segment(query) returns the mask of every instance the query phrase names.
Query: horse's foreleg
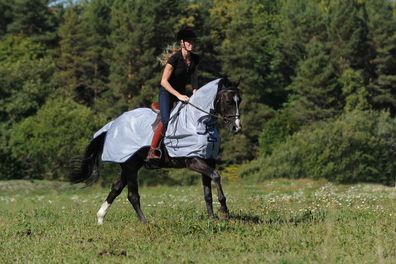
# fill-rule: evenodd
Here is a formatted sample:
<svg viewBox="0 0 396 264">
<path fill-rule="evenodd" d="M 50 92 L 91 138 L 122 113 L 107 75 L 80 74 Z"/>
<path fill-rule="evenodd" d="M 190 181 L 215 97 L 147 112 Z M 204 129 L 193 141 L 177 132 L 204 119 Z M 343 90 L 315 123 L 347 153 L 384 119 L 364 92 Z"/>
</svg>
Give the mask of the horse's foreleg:
<svg viewBox="0 0 396 264">
<path fill-rule="evenodd" d="M 208 215 L 211 219 L 212 218 L 214 217 L 213 208 L 212 194 L 211 185 L 211 179 L 204 174 L 202 174 L 202 182 L 204 190 L 204 199 L 206 204 Z"/>
<path fill-rule="evenodd" d="M 140 200 L 140 196 L 138 192 L 138 188 L 137 173 L 136 171 L 129 173 L 127 182 L 128 186 L 128 199 L 132 205 L 139 219 L 142 223 L 147 223 L 147 221 L 141 209 Z"/>
<path fill-rule="evenodd" d="M 121 176 L 113 182 L 111 190 L 107 197 L 105 201 L 101 206 L 98 212 L 97 213 L 97 220 L 99 225 L 102 225 L 104 220 L 105 215 L 106 215 L 108 210 L 115 199 L 122 191 L 125 186 L 126 186 L 126 182 L 123 178 L 122 176 Z"/>
<path fill-rule="evenodd" d="M 226 203 L 226 198 L 223 191 L 221 183 L 221 178 L 219 173 L 217 172 L 219 171 L 214 170 L 211 175 L 211 177 L 214 182 L 216 186 L 217 191 L 218 199 L 220 203 L 220 211 L 223 215 L 223 217 L 228 218 L 229 216 L 229 212 Z"/>
<path fill-rule="evenodd" d="M 221 183 L 221 178 L 219 173 L 213 168 L 215 164 L 212 164 L 212 166 L 206 161 L 202 159 L 198 158 L 193 158 L 186 161 L 186 166 L 190 169 L 199 172 L 204 175 L 210 179 L 215 183 L 217 191 L 218 199 L 220 203 L 220 211 L 223 215 L 223 216 L 228 218 L 229 213 L 228 210 L 226 203 L 226 198 L 223 191 Z M 205 183 L 209 185 L 209 186 L 204 186 L 204 188 L 210 188 L 210 182 L 209 183 Z M 208 208 L 208 211 L 209 217 L 211 216 Z"/>
</svg>

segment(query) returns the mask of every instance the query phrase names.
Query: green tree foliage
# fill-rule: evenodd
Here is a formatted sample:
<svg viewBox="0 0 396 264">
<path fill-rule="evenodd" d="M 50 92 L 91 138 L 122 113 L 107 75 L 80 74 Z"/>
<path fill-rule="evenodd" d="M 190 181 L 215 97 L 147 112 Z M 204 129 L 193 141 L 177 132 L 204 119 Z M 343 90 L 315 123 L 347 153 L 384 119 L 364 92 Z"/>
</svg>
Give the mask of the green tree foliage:
<svg viewBox="0 0 396 264">
<path fill-rule="evenodd" d="M 272 72 L 271 60 L 274 52 L 273 46 L 277 36 L 273 28 L 273 22 L 277 19 L 275 15 L 270 13 L 276 6 L 271 2 L 260 3 L 256 3 L 249 1 L 231 2 L 233 4 L 227 4 L 219 2 L 221 6 L 213 7 L 221 10 L 216 12 L 212 11 L 213 15 L 212 19 L 216 24 L 216 20 L 222 20 L 221 14 L 230 12 L 230 21 L 225 23 L 222 29 L 225 33 L 225 37 L 218 47 L 219 59 L 222 63 L 223 69 L 226 74 L 236 80 L 241 77 L 241 87 L 247 100 L 254 102 L 264 103 L 267 97 L 272 97 L 273 101 L 278 95 L 275 93 L 283 93 L 280 91 L 276 91 L 276 87 L 270 85 L 275 83 L 269 83 L 268 77 Z M 270 103 L 276 105 L 275 101 Z M 268 104 L 271 101 L 267 100 Z"/>
<path fill-rule="evenodd" d="M 365 4 L 358 1 L 349 1 L 335 0 L 330 2 L 328 15 L 329 19 L 327 26 L 327 30 L 328 38 L 327 43 L 331 50 L 331 56 L 337 64 L 339 73 L 346 68 L 350 67 L 354 69 L 360 69 L 365 71 L 363 77 L 367 78 L 367 71 L 369 67 L 369 57 L 371 52 L 368 39 L 368 28 L 367 21 L 368 19 Z"/>
<path fill-rule="evenodd" d="M 261 180 L 280 177 L 293 178 L 326 178 L 330 180 L 343 183 L 362 182 L 376 182 L 391 185 L 395 183 L 396 164 L 394 160 L 395 146 L 396 121 L 390 117 L 388 113 L 367 111 L 354 111 L 343 115 L 339 118 L 331 122 L 318 124 L 314 126 L 307 127 L 292 136 L 282 144 L 278 145 L 273 151 L 272 155 L 262 158 L 244 171 L 244 177 L 251 177 Z"/>
<path fill-rule="evenodd" d="M 324 10 L 326 10 L 326 7 L 321 1 L 319 5 L 317 0 L 313 0 L 284 0 L 280 10 L 280 15 L 279 22 L 276 28 L 279 32 L 281 45 L 278 51 L 282 66 L 279 70 L 280 72 L 288 82 L 285 86 L 291 82 L 291 78 L 294 76 L 299 62 L 305 58 L 307 52 L 305 48 L 306 44 L 313 38 L 320 42 L 326 40 L 326 22 L 324 14 Z"/>
<path fill-rule="evenodd" d="M 59 22 L 57 13 L 58 9 L 56 6 L 50 7 L 49 6 L 52 0 L 12 0 L 9 4 L 11 8 L 10 20 L 7 24 L 7 33 L 14 34 L 22 34 L 28 36 L 33 36 L 40 40 L 44 41 L 49 44 L 56 39 L 56 30 Z"/>
<path fill-rule="evenodd" d="M 109 107 L 113 103 L 103 99 L 100 94 L 108 92 L 107 86 L 109 71 L 109 65 L 106 59 L 106 53 L 109 49 L 107 38 L 110 33 L 109 29 L 110 13 L 111 8 L 110 1 L 97 0 L 92 2 L 85 8 L 79 5 L 70 5 L 66 10 L 63 23 L 59 30 L 60 40 L 60 55 L 56 62 L 58 67 L 57 78 L 58 82 L 65 94 L 73 98 L 77 102 L 90 106 L 97 107 Z M 99 106 L 95 105 L 99 97 Z M 111 99 L 111 95 L 107 94 Z"/>
<path fill-rule="evenodd" d="M 6 32 L 7 26 L 12 20 L 12 8 L 11 4 L 9 0 L 0 0 L 0 36 L 4 35 Z"/>
<path fill-rule="evenodd" d="M 92 71 L 94 71 L 93 66 L 89 61 L 85 54 L 89 48 L 87 39 L 87 35 L 84 31 L 81 25 L 81 8 L 77 5 L 75 6 L 71 6 L 66 10 L 63 23 L 59 30 L 60 40 L 60 55 L 56 62 L 59 70 L 57 72 L 57 79 L 61 88 L 62 86 L 62 93 L 72 98 L 77 102 L 88 105 L 92 105 L 94 98 L 94 92 L 90 84 L 90 79 Z"/>
<path fill-rule="evenodd" d="M 340 102 L 341 94 L 341 89 L 337 82 L 337 77 L 335 71 L 335 66 L 333 65 L 328 51 L 323 44 L 315 39 L 312 39 L 307 46 L 307 55 L 306 59 L 301 61 L 297 69 L 296 76 L 290 86 L 293 93 L 292 101 L 289 107 L 300 116 L 299 119 L 304 123 L 309 123 L 334 116 L 342 110 L 342 102 Z"/>
<path fill-rule="evenodd" d="M 292 7 L 299 6 L 301 10 L 294 17 L 286 19 L 285 30 L 285 37 L 293 36 L 287 41 L 285 47 L 294 47 L 299 51 L 291 56 L 292 61 L 299 61 L 294 68 L 295 75 L 289 87 L 291 90 L 290 107 L 301 114 L 300 119 L 307 123 L 331 117 L 340 113 L 344 106 L 345 100 L 341 93 L 340 77 L 344 75 L 343 71 L 351 68 L 360 71 L 364 82 L 358 85 L 365 85 L 367 81 L 369 54 L 367 18 L 366 10 L 363 4 L 353 1 L 338 1 L 317 3 L 309 1 L 305 4 L 291 3 L 284 8 L 289 15 Z M 294 25 L 298 27 L 297 32 L 304 31 L 300 36 L 291 32 Z M 304 14 L 310 18 L 308 23 L 304 18 Z M 293 52 L 286 48 L 286 53 Z"/>
<path fill-rule="evenodd" d="M 253 159 L 255 156 L 256 149 L 252 149 L 251 144 L 246 136 L 242 134 L 231 135 L 227 132 L 223 132 L 221 136 L 222 141 L 224 141 L 227 143 L 222 143 L 221 148 L 220 160 L 222 161 L 222 165 L 227 165 L 231 163 L 241 164 L 247 159 Z"/>
<path fill-rule="evenodd" d="M 2 95 L 0 99 L 0 122 L 11 123 L 19 121 L 35 113 L 45 101 L 53 89 L 50 81 L 55 69 L 52 59 L 44 56 L 45 48 L 41 45 L 27 38 L 9 36 L 0 42 L 0 94 Z"/>
<path fill-rule="evenodd" d="M 372 55 L 371 66 L 372 67 L 371 80 L 369 85 L 370 103 L 377 109 L 390 109 L 392 116 L 396 116 L 396 20 L 392 13 L 391 3 L 387 1 L 371 0 L 372 1 L 367 1 L 370 8 L 368 9 L 370 18 L 369 23 L 371 42 L 372 47 L 374 51 Z"/>
<path fill-rule="evenodd" d="M 396 70 L 396 25 L 395 4 L 388 0 L 284 0 L 280 1 L 188 0 L 133 0 L 86 0 L 82 1 L 22 0 L 0 1 L 0 130 L 1 134 L 0 163 L 2 178 L 25 177 L 26 173 L 35 177 L 58 178 L 64 169 L 56 170 L 54 175 L 48 171 L 60 161 L 51 160 L 48 164 L 41 166 L 39 160 L 46 152 L 56 156 L 55 148 L 61 146 L 54 143 L 52 150 L 45 147 L 45 141 L 33 141 L 41 151 L 18 157 L 25 150 L 23 144 L 32 144 L 26 130 L 34 129 L 33 120 L 40 118 L 56 121 L 48 109 L 67 109 L 64 102 L 69 102 L 77 109 L 89 109 L 92 124 L 104 118 L 112 119 L 128 109 L 147 106 L 157 97 L 162 68 L 156 59 L 166 46 L 175 42 L 175 35 L 182 25 L 188 25 L 196 31 L 198 38 L 195 49 L 200 56 L 199 76 L 201 85 L 224 75 L 235 81 L 239 79 L 242 97 L 241 109 L 243 132 L 233 137 L 222 129 L 222 164 L 241 163 L 262 156 L 256 163 L 279 157 L 278 149 L 307 128 L 319 130 L 313 123 L 320 122 L 329 129 L 342 123 L 340 116 L 361 119 L 374 117 L 377 110 L 388 110 L 393 118 L 396 112 L 395 74 Z M 360 179 L 360 158 L 352 157 L 356 164 L 342 165 L 336 171 L 351 179 Z M 94 131 L 81 133 L 72 127 L 81 120 L 73 117 L 70 121 L 70 136 L 64 140 L 88 140 Z M 306 144 L 290 149 L 312 151 L 311 145 Z M 371 132 L 369 140 L 378 140 L 384 135 Z M 346 166 L 358 167 L 356 174 L 350 173 Z M 341 152 L 345 143 L 334 140 Z M 323 165 L 328 156 L 321 156 L 323 160 L 312 160 Z M 358 118 L 360 111 L 374 111 Z M 380 159 L 380 155 L 372 154 L 372 159 Z M 164 169 L 164 179 L 171 175 Z M 314 175 L 330 176 L 323 172 Z M 369 127 L 364 127 L 365 131 L 374 131 Z M 58 126 L 52 126 L 53 134 Z M 13 134 L 17 130 L 19 139 Z M 64 98 L 60 102 L 54 98 Z M 391 124 L 393 119 L 386 117 Z"/>
<path fill-rule="evenodd" d="M 224 1 L 214 0 L 212 6 L 209 11 L 210 17 L 209 15 L 210 31 L 210 39 L 207 38 L 213 46 L 211 50 L 215 55 L 211 58 L 218 63 L 216 64 L 211 64 L 211 70 L 213 74 L 218 74 L 222 71 L 221 60 L 220 62 L 221 52 L 221 48 L 222 42 L 227 39 L 226 34 L 227 29 L 230 24 L 234 18 L 239 18 L 236 13 L 238 9 L 238 1 Z M 206 65 L 202 65 L 201 67 L 207 67 Z M 242 32 L 238 32 L 239 35 Z"/>
<path fill-rule="evenodd" d="M 275 106 L 279 105 L 285 98 L 284 87 L 279 85 L 282 81 L 277 74 L 277 63 L 275 63 L 275 49 L 277 45 L 277 34 L 273 26 L 277 18 L 278 4 L 272 1 L 257 2 L 247 1 L 214 1 L 214 5 L 210 10 L 212 28 L 212 37 L 215 41 L 215 50 L 217 54 L 218 61 L 221 62 L 223 72 L 235 81 L 240 80 L 240 87 L 243 98 L 241 109 L 243 113 L 242 120 L 246 139 L 242 140 L 242 144 L 234 145 L 233 151 L 224 155 L 231 157 L 238 153 L 245 153 L 244 159 L 252 158 L 256 150 L 254 147 L 246 148 L 243 144 L 247 144 L 251 146 L 256 146 L 257 139 L 265 121 L 270 116 L 272 111 L 265 103 Z"/>
<path fill-rule="evenodd" d="M 112 50 L 111 58 L 115 63 L 110 64 L 110 86 L 121 102 L 121 106 L 125 109 L 140 106 L 142 102 L 136 100 L 145 83 L 154 77 L 155 72 L 159 73 L 159 65 L 156 61 L 155 50 L 155 23 L 157 14 L 154 7 L 156 5 L 152 2 L 148 4 L 144 1 L 127 1 L 119 0 L 114 2 L 111 17 L 111 28 L 110 43 Z"/>
<path fill-rule="evenodd" d="M 23 177 L 23 164 L 13 157 L 11 153 L 14 146 L 10 143 L 9 139 L 12 134 L 11 129 L 15 124 L 36 113 L 45 102 L 53 90 L 51 83 L 51 78 L 55 70 L 55 66 L 51 58 L 45 55 L 46 50 L 44 46 L 31 39 L 17 36 L 10 35 L 3 38 L 0 42 L 0 131 L 1 136 L 0 141 L 0 179 L 17 178 Z"/>
<path fill-rule="evenodd" d="M 281 143 L 285 141 L 291 135 L 299 130 L 302 125 L 300 121 L 296 118 L 295 114 L 289 109 L 283 109 L 285 110 L 276 113 L 274 117 L 267 122 L 266 123 L 262 132 L 259 138 L 260 152 L 260 156 L 266 156 L 272 154 L 273 150 Z"/>
<path fill-rule="evenodd" d="M 1 90 L 4 92 L 1 100 L 1 104 L 4 108 L 0 110 L 1 119 L 3 120 L 12 122 L 20 120 L 33 114 L 38 110 L 53 89 L 50 83 L 45 83 L 50 79 L 51 75 L 54 71 L 54 66 L 51 60 L 45 59 L 34 61 L 27 61 L 13 64 L 7 69 L 0 67 L 0 82 L 2 85 Z"/>
<path fill-rule="evenodd" d="M 361 71 L 357 71 L 350 69 L 346 69 L 340 77 L 339 82 L 342 88 L 342 93 L 345 103 L 344 110 L 348 112 L 355 110 L 368 110 L 370 107 L 368 101 L 368 93 L 367 88 L 364 84 L 364 79 L 363 79 Z"/>
<path fill-rule="evenodd" d="M 25 119 L 17 125 L 13 127 L 9 142 L 13 146 L 12 151 L 12 157 L 22 164 L 25 169 L 24 173 L 24 177 L 29 178 L 61 179 L 67 174 L 69 168 L 69 161 L 72 156 L 82 153 L 85 147 L 92 135 L 92 131 L 95 131 L 104 120 L 93 114 L 91 110 L 74 102 L 70 99 L 58 99 L 54 100 L 49 100 L 35 115 Z"/>
<path fill-rule="evenodd" d="M 112 0 L 96 0 L 89 3 L 82 14 L 81 21 L 81 26 L 86 35 L 84 40 L 86 47 L 83 53 L 86 79 L 86 86 L 91 90 L 93 94 L 91 99 L 93 107 L 97 112 L 103 109 L 111 108 L 113 103 L 113 99 L 108 87 L 108 81 L 110 63 L 108 60 L 108 54 L 110 50 L 108 38 L 110 34 L 110 19 Z"/>
<path fill-rule="evenodd" d="M 12 147 L 8 144 L 9 140 L 10 133 L 9 128 L 5 127 L 2 124 L 0 127 L 0 139 L 2 143 L 0 145 L 0 180 L 16 179 L 24 177 L 24 168 L 22 163 L 11 155 Z"/>
</svg>

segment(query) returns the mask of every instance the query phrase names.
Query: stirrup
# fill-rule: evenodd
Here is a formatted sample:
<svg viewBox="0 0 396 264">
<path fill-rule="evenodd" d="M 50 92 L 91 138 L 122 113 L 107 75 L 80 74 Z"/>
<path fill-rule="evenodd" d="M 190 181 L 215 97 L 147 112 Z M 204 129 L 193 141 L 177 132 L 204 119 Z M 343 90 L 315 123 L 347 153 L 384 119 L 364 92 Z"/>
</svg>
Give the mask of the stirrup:
<svg viewBox="0 0 396 264">
<path fill-rule="evenodd" d="M 146 160 L 157 159 L 161 159 L 162 155 L 162 150 L 159 148 L 156 148 L 149 150 L 149 152 L 146 158 Z"/>
</svg>

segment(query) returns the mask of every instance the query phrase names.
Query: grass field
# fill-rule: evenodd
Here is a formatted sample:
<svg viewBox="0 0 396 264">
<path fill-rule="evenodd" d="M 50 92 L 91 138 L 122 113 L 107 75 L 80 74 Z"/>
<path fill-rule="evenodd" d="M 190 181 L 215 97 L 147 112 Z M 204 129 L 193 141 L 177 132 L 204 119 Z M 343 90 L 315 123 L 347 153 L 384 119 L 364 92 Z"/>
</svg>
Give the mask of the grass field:
<svg viewBox="0 0 396 264">
<path fill-rule="evenodd" d="M 0 182 L 0 262 L 5 263 L 319 263 L 396 263 L 396 188 L 365 184 L 353 185 L 337 185 L 323 181 L 278 179 L 257 185 L 238 182 L 223 184 L 231 214 L 230 220 L 207 220 L 201 185 L 178 187 L 144 187 L 140 190 L 142 206 L 149 223 L 145 225 L 139 223 L 124 191 L 111 208 L 102 227 L 96 224 L 96 213 L 109 190 L 96 186 L 86 189 L 78 189 L 62 183 L 17 181 Z"/>
</svg>

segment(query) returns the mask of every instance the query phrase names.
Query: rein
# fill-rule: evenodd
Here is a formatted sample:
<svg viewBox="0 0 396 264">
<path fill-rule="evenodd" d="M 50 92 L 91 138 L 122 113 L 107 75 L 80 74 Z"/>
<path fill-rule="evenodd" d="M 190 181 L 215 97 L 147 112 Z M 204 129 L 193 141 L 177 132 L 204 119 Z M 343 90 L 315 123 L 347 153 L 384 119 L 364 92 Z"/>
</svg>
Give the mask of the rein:
<svg viewBox="0 0 396 264">
<path fill-rule="evenodd" d="M 188 102 L 186 103 L 192 106 L 198 110 L 215 118 L 220 118 L 225 120 L 226 119 L 222 116 L 216 115 L 206 111 L 195 105 L 190 102 Z"/>
<path fill-rule="evenodd" d="M 201 108 L 188 101 L 189 102 L 184 103 L 184 105 L 186 105 L 188 104 L 200 111 L 214 118 L 221 119 L 227 124 L 231 123 L 231 120 L 234 119 L 239 119 L 240 113 L 239 115 L 239 110 L 237 100 L 236 103 L 236 107 L 237 111 L 236 115 L 228 116 L 226 117 L 208 112 Z M 179 108 L 178 112 L 169 118 L 168 123 L 175 117 L 179 114 L 180 110 L 184 107 L 180 107 L 182 108 Z M 219 100 L 216 100 L 215 105 L 215 109 L 216 107 L 216 106 Z M 228 91 L 223 91 L 226 92 L 230 92 Z"/>
</svg>

